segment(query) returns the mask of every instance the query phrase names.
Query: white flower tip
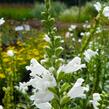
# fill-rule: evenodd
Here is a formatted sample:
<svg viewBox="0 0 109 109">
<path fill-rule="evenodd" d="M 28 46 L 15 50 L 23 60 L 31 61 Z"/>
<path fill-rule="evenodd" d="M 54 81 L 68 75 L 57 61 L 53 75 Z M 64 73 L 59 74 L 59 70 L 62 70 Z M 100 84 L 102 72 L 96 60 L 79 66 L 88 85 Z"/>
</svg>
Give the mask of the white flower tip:
<svg viewBox="0 0 109 109">
<path fill-rule="evenodd" d="M 84 81 L 84 79 L 82 78 L 80 78 L 76 81 L 79 83 L 83 83 Z"/>
<path fill-rule="evenodd" d="M 26 68 L 25 66 L 26 70 L 30 70 L 30 66 L 26 66 Z"/>
<path fill-rule="evenodd" d="M 30 62 L 31 64 L 34 63 L 38 63 L 36 59 L 34 58 L 32 58 Z"/>
<path fill-rule="evenodd" d="M 0 21 L 0 25 L 4 24 L 5 22 L 4 18 L 1 18 Z"/>
<path fill-rule="evenodd" d="M 98 101 L 98 100 L 102 99 L 100 97 L 100 94 L 98 93 L 94 93 L 93 95 L 93 99 Z"/>
<path fill-rule="evenodd" d="M 13 50 L 8 50 L 7 53 L 8 56 L 13 57 L 14 55 L 14 54 Z"/>
<path fill-rule="evenodd" d="M 3 107 L 4 106 L 0 105 L 0 109 L 3 109 Z"/>
<path fill-rule="evenodd" d="M 44 38 L 44 39 L 46 42 L 50 42 L 50 39 L 48 35 L 46 34 Z"/>
</svg>

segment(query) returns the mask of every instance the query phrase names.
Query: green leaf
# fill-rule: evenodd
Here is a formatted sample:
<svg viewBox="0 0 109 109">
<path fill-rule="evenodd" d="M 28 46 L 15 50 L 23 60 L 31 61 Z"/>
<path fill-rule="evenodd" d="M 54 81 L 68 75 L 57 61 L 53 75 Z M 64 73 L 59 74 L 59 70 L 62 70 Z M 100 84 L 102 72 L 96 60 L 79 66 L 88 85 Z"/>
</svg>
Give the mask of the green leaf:
<svg viewBox="0 0 109 109">
<path fill-rule="evenodd" d="M 68 83 L 64 83 L 61 88 L 60 93 L 64 93 L 62 92 L 66 91 L 70 88 L 70 84 Z"/>
<path fill-rule="evenodd" d="M 63 59 L 59 58 L 60 59 L 56 59 L 55 62 L 56 67 L 59 68 L 59 66 L 61 66 L 63 62 Z"/>
<path fill-rule="evenodd" d="M 53 52 L 51 48 L 48 46 L 46 46 L 45 49 L 46 52 L 49 57 L 51 57 L 53 53 L 51 52 Z"/>
<path fill-rule="evenodd" d="M 51 87 L 47 88 L 50 89 L 48 90 L 55 94 L 57 95 L 58 91 L 57 93 L 57 88 L 55 87 Z"/>
<path fill-rule="evenodd" d="M 61 41 L 62 43 L 61 36 L 55 36 L 54 43 L 55 43 L 55 47 L 57 47 L 61 46 Z"/>
<path fill-rule="evenodd" d="M 58 82 L 62 80 L 64 77 L 64 72 L 59 72 L 59 74 L 57 74 L 57 80 Z"/>
<path fill-rule="evenodd" d="M 51 103 L 53 108 L 54 109 L 60 109 L 59 102 L 57 99 L 53 99 Z"/>
<path fill-rule="evenodd" d="M 56 47 L 55 54 L 56 56 L 60 56 L 61 52 L 62 54 L 63 48 L 62 47 L 58 47 L 57 49 Z"/>
<path fill-rule="evenodd" d="M 69 97 L 65 95 L 61 100 L 60 102 L 61 106 L 62 106 L 70 101 L 70 98 Z"/>
</svg>

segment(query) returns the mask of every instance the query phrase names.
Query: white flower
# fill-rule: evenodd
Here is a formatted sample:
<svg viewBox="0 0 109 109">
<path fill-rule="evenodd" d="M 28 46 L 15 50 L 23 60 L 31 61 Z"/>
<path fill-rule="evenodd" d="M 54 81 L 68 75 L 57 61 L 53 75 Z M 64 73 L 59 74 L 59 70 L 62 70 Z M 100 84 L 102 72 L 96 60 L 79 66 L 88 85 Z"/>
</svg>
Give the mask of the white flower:
<svg viewBox="0 0 109 109">
<path fill-rule="evenodd" d="M 28 31 L 30 31 L 30 26 L 26 24 L 23 25 L 25 30 Z"/>
<path fill-rule="evenodd" d="M 49 73 L 49 71 L 45 69 L 42 65 L 37 62 L 37 59 L 36 61 L 33 57 L 33 59 L 31 59 L 30 64 L 30 66 L 26 66 L 27 71 L 28 70 L 31 70 L 30 76 L 34 76 L 33 77 L 37 75 L 41 76 L 42 75 L 47 74 L 45 73 Z"/>
<path fill-rule="evenodd" d="M 13 50 L 8 50 L 7 53 L 7 55 L 11 57 L 15 55 L 14 54 Z"/>
<path fill-rule="evenodd" d="M 85 98 L 85 96 L 84 92 L 88 90 L 86 89 L 88 88 L 84 87 L 81 86 L 84 81 L 84 79 L 80 78 L 79 78 L 74 85 L 70 90 L 67 95 L 72 99 L 73 98 Z"/>
<path fill-rule="evenodd" d="M 109 6 L 106 6 L 103 10 L 103 14 L 104 16 L 109 18 Z"/>
<path fill-rule="evenodd" d="M 5 23 L 5 22 L 4 18 L 1 18 L 0 21 L 0 26 Z"/>
<path fill-rule="evenodd" d="M 90 28 L 92 26 L 89 24 L 85 24 L 84 23 L 83 28 Z"/>
<path fill-rule="evenodd" d="M 51 109 L 52 107 L 50 103 L 46 102 L 47 103 L 42 103 L 35 105 L 40 109 Z"/>
<path fill-rule="evenodd" d="M 99 27 L 96 28 L 96 33 L 98 33 L 102 32 L 102 29 Z"/>
<path fill-rule="evenodd" d="M 101 99 L 100 96 L 100 94 L 98 93 L 94 93 L 93 96 L 93 100 L 89 101 L 93 104 L 94 109 L 99 109 L 98 106 L 100 105 L 98 101 Z"/>
<path fill-rule="evenodd" d="M 109 106 L 107 106 L 106 109 L 109 109 Z"/>
<path fill-rule="evenodd" d="M 96 2 L 96 4 L 94 4 L 95 9 L 99 12 L 100 11 L 102 7 L 100 3 L 101 2 Z"/>
<path fill-rule="evenodd" d="M 75 25 L 71 25 L 68 30 L 70 31 L 74 31 L 72 30 L 76 29 L 77 26 Z"/>
<path fill-rule="evenodd" d="M 85 35 L 88 36 L 90 35 L 90 32 L 85 32 Z"/>
<path fill-rule="evenodd" d="M 49 70 L 45 69 L 42 65 L 37 62 L 37 60 L 33 59 L 31 59 L 31 63 L 30 66 L 25 67 L 28 69 L 26 70 L 31 70 L 30 77 L 31 75 L 31 77 L 30 81 L 27 82 L 28 86 L 32 86 L 33 88 L 33 94 L 30 98 L 34 103 L 34 105 L 42 103 L 44 103 L 48 102 L 53 99 L 54 96 L 53 93 L 48 90 L 49 87 L 53 87 L 56 86 L 56 81 L 54 77 L 50 72 Z"/>
<path fill-rule="evenodd" d="M 45 86 L 45 88 L 48 84 L 49 87 L 54 86 L 56 86 L 56 82 L 54 76 L 49 72 L 50 71 L 46 69 L 34 59 L 31 59 L 31 63 L 30 66 L 25 67 L 28 69 L 26 70 L 31 70 L 30 76 L 34 77 L 29 81 L 31 82 L 32 80 L 34 84 L 36 84 L 38 84 L 34 86 L 37 87 L 39 86 L 37 86 L 39 83 L 41 87 L 41 84 Z M 32 83 L 31 85 L 33 85 Z"/>
<path fill-rule="evenodd" d="M 83 36 L 86 34 L 82 32 L 81 31 L 80 35 Z"/>
<path fill-rule="evenodd" d="M 68 38 L 70 37 L 70 32 L 66 32 L 65 37 Z"/>
<path fill-rule="evenodd" d="M 81 42 L 83 40 L 79 39 L 78 38 L 78 42 Z"/>
<path fill-rule="evenodd" d="M 0 109 L 3 109 L 3 107 L 4 106 L 0 105 Z"/>
<path fill-rule="evenodd" d="M 86 67 L 85 64 L 81 64 L 81 58 L 80 57 L 76 57 L 70 61 L 67 65 L 64 65 L 60 66 L 59 70 L 58 68 L 58 73 L 61 72 L 70 73 L 75 72 L 82 68 L 85 68 Z"/>
<path fill-rule="evenodd" d="M 21 83 L 20 81 L 19 86 L 15 86 L 15 88 L 23 93 L 25 93 L 28 89 L 28 84 L 25 82 Z"/>
<path fill-rule="evenodd" d="M 15 31 L 20 31 L 24 30 L 24 27 L 22 26 L 16 26 L 15 29 Z"/>
<path fill-rule="evenodd" d="M 45 35 L 44 39 L 46 42 L 50 42 L 50 39 L 48 35 Z"/>
<path fill-rule="evenodd" d="M 72 38 L 72 41 L 75 41 L 75 38 Z"/>
<path fill-rule="evenodd" d="M 90 34 L 90 32 L 83 32 L 85 33 L 81 32 L 80 35 L 82 36 L 86 35 L 84 36 L 89 36 Z"/>
<path fill-rule="evenodd" d="M 85 57 L 86 58 L 84 58 L 86 62 L 89 62 L 92 57 L 98 54 L 97 51 L 94 51 L 90 49 L 87 49 L 84 53 Z"/>
<path fill-rule="evenodd" d="M 34 91 L 34 93 L 31 97 L 30 95 L 30 100 L 34 101 L 33 105 L 34 103 L 34 105 L 42 103 L 44 103 L 48 102 L 52 100 L 54 96 L 53 93 L 52 93 L 48 91 L 44 91 L 46 90 L 40 91 L 41 90 L 37 91 L 37 89 L 35 93 Z"/>
</svg>

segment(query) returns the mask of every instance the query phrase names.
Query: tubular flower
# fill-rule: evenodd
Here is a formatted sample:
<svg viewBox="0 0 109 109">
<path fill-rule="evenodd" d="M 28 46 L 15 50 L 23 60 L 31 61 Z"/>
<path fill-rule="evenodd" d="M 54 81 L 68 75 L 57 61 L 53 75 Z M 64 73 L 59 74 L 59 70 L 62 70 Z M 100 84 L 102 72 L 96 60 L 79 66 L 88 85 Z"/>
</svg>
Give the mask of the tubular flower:
<svg viewBox="0 0 109 109">
<path fill-rule="evenodd" d="M 94 109 L 100 109 L 98 108 L 99 104 L 98 102 L 101 98 L 100 97 L 100 94 L 98 93 L 94 93 L 93 96 L 93 100 L 89 101 L 93 104 Z"/>
<path fill-rule="evenodd" d="M 100 3 L 101 2 L 96 2 L 94 5 L 95 9 L 99 12 L 100 11 L 102 7 Z"/>
<path fill-rule="evenodd" d="M 90 49 L 87 49 L 84 53 L 85 57 L 86 58 L 84 58 L 86 62 L 89 62 L 93 56 L 97 55 L 98 54 L 97 51 L 94 51 Z"/>
<path fill-rule="evenodd" d="M 61 72 L 70 73 L 75 72 L 82 68 L 85 68 L 86 67 L 85 64 L 81 64 L 81 58 L 80 57 L 76 57 L 70 61 L 67 65 L 64 65 L 60 66 L 59 70 L 58 68 L 58 73 Z"/>
<path fill-rule="evenodd" d="M 79 78 L 74 85 L 70 90 L 67 95 L 72 99 L 73 98 L 84 98 L 86 96 L 84 92 L 88 90 L 87 87 L 83 87 L 81 86 L 84 81 L 84 79 L 80 78 Z"/>
<path fill-rule="evenodd" d="M 103 15 L 109 19 L 109 6 L 106 6 L 103 11 Z"/>
</svg>

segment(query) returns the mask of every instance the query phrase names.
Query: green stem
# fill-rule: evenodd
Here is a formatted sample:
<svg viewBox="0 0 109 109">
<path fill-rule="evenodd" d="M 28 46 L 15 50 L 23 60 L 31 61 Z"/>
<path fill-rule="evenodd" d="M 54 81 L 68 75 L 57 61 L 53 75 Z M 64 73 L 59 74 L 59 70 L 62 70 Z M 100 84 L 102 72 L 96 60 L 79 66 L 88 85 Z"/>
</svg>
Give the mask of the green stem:
<svg viewBox="0 0 109 109">
<path fill-rule="evenodd" d="M 92 93 L 97 92 L 99 92 L 99 86 L 100 78 L 101 72 L 100 74 L 101 70 L 101 63 L 100 58 L 101 60 L 100 55 L 100 53 L 98 58 L 97 56 L 97 69 L 95 73 L 94 80 L 95 78 L 94 83 L 94 85 L 92 89 Z"/>
<path fill-rule="evenodd" d="M 89 44 L 94 35 L 95 31 L 96 33 L 96 28 L 98 27 L 99 23 L 99 19 L 100 15 L 98 14 L 99 15 L 95 18 L 95 22 L 92 24 L 92 28 L 90 30 L 90 36 L 88 37 L 84 43 L 84 45 L 82 47 L 81 52 L 81 56 Z"/>
</svg>

